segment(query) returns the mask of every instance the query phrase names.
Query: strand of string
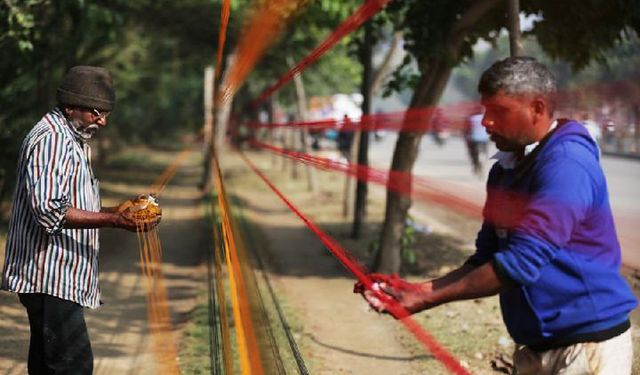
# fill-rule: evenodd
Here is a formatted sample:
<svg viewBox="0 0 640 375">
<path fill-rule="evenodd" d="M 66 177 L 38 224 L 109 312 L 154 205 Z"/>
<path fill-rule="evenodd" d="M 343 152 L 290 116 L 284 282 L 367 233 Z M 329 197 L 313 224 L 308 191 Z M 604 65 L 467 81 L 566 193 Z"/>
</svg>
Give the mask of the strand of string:
<svg viewBox="0 0 640 375">
<path fill-rule="evenodd" d="M 229 207 L 213 142 L 211 142 L 209 155 L 212 168 L 221 220 L 221 237 L 216 223 L 214 223 L 214 237 L 218 237 L 217 242 L 221 239 L 224 246 L 228 272 L 232 309 L 236 323 L 235 326 L 237 347 L 239 352 L 240 366 L 242 373 L 260 374 L 264 372 L 252 319 L 252 313 L 249 308 L 248 291 L 241 269 L 241 253 L 242 247 L 235 235 L 229 212 Z M 242 36 L 236 53 L 237 58 L 226 73 L 223 86 L 225 89 L 222 95 L 217 83 L 222 71 L 222 54 L 229 14 L 228 0 L 223 6 L 217 55 L 216 72 L 213 85 L 214 89 L 213 107 L 214 111 L 221 101 L 238 87 L 269 44 L 279 33 L 285 22 L 295 12 L 295 8 L 301 8 L 308 0 L 278 0 L 270 2 L 256 3 L 249 24 Z M 228 343 L 229 334 L 228 327 L 223 327 L 223 342 Z M 224 310 L 226 302 L 223 295 L 218 295 L 221 302 L 220 309 Z M 221 260 L 216 250 L 216 267 L 221 269 Z M 229 374 L 229 361 L 225 357 L 225 366 Z M 215 115 L 211 126 L 215 130 Z M 222 354 L 227 357 L 228 353 L 225 349 Z M 222 287 L 218 284 L 218 290 L 222 291 Z M 216 207 L 212 207 L 214 213 Z"/>
<path fill-rule="evenodd" d="M 390 0 L 366 0 L 361 6 L 336 28 L 334 32 L 330 35 L 296 65 L 287 72 L 274 84 L 264 90 L 258 98 L 251 103 L 253 107 L 257 106 L 282 87 L 296 75 L 300 73 L 316 61 L 332 48 L 345 36 L 349 34 L 358 28 L 370 18 L 384 8 Z"/>
<path fill-rule="evenodd" d="M 227 303 L 223 280 L 222 268 L 223 258 L 228 257 L 228 250 L 221 234 L 221 228 L 218 226 L 215 200 L 211 200 L 211 211 L 213 235 L 214 241 L 213 256 L 215 275 L 215 288 L 216 296 L 211 298 L 217 298 L 218 302 L 216 311 L 209 311 L 210 316 L 217 315 L 219 318 L 219 323 L 221 334 L 222 357 L 224 370 L 225 374 L 233 374 L 233 359 L 231 351 L 231 341 L 230 322 L 227 313 Z M 215 72 L 212 84 L 213 95 L 212 114 L 216 113 L 216 106 L 220 96 L 218 83 L 222 74 L 222 63 L 224 48 L 226 42 L 227 30 L 229 22 L 231 5 L 229 0 L 223 0 L 221 7 L 219 34 L 216 56 Z M 212 115 L 209 132 L 209 136 L 207 140 L 209 148 L 205 154 L 209 159 L 209 165 L 215 164 L 215 151 L 213 148 L 213 136 L 215 129 L 215 123 L 216 117 Z M 232 280 L 234 274 L 230 273 L 229 276 L 230 284 L 235 287 L 235 285 Z M 207 132 L 207 122 L 203 128 L 203 134 Z M 242 345 L 246 341 L 241 339 L 238 344 Z M 241 356 L 242 360 L 246 357 Z M 247 368 L 246 363 L 243 367 Z M 234 308 L 234 317 L 236 312 Z M 234 300 L 233 294 L 231 299 Z M 214 175 L 213 179 L 217 179 Z"/>
<path fill-rule="evenodd" d="M 252 71 L 267 49 L 281 33 L 290 19 L 308 4 L 311 0 L 274 0 L 270 1 L 255 2 L 250 14 L 247 24 L 242 33 L 234 54 L 236 58 L 225 74 L 221 90 L 222 94 L 219 100 L 227 102 L 244 82 L 248 74 Z"/>
<path fill-rule="evenodd" d="M 470 115 L 479 113 L 480 101 L 462 101 L 456 103 L 420 108 L 413 108 L 403 111 L 371 114 L 355 119 L 320 119 L 309 121 L 295 121 L 280 123 L 273 123 L 249 122 L 248 127 L 255 129 L 263 128 L 272 129 L 283 127 L 288 128 L 305 128 L 311 131 L 333 130 L 338 129 L 348 131 L 375 131 L 382 130 L 402 132 L 427 132 L 444 123 L 449 130 L 464 130 L 465 123 Z M 640 91 L 631 91 L 627 90 L 628 82 L 624 81 L 617 81 L 582 86 L 559 91 L 556 95 L 556 101 L 560 104 L 557 110 L 573 112 L 580 102 L 599 100 L 603 101 L 612 97 L 620 97 L 620 92 L 624 93 L 626 100 L 637 100 L 640 96 Z"/>
<path fill-rule="evenodd" d="M 280 190 L 247 158 L 245 154 L 240 151 L 239 153 L 241 157 L 254 173 L 256 173 L 269 188 L 288 206 L 290 210 L 300 218 L 307 226 L 321 241 L 331 253 L 339 260 L 342 265 L 370 290 L 372 290 L 373 284 L 371 280 L 367 275 L 367 270 L 335 240 L 323 231 L 301 212 L 292 202 L 288 200 Z M 381 298 L 385 303 L 390 313 L 400 320 L 404 327 L 411 332 L 424 347 L 433 354 L 435 358 L 439 361 L 451 372 L 455 374 L 470 374 L 456 359 L 416 322 L 412 319 L 407 311 L 393 299 L 385 294 L 380 293 L 376 296 Z"/>
<path fill-rule="evenodd" d="M 366 115 L 356 119 L 325 119 L 309 121 L 297 121 L 282 123 L 271 123 L 249 122 L 248 127 L 255 129 L 266 128 L 271 130 L 278 128 L 289 128 L 293 129 L 304 128 L 310 131 L 338 130 L 345 131 L 378 131 L 383 130 L 401 132 L 428 132 L 445 123 L 449 130 L 462 130 L 469 115 L 474 113 L 474 110 L 478 108 L 478 102 L 467 102 L 454 105 L 413 109 L 406 111 Z"/>
<path fill-rule="evenodd" d="M 136 222 L 136 234 L 140 263 L 140 267 L 146 291 L 147 313 L 151 339 L 151 346 L 162 374 L 179 374 L 180 370 L 177 361 L 177 350 L 173 333 L 173 327 L 170 317 L 167 290 L 164 281 L 164 276 L 162 271 L 163 257 L 162 247 L 157 227 L 152 227 L 150 222 L 155 218 L 155 214 L 147 214 L 144 209 L 133 215 Z M 193 144 L 190 144 L 175 157 L 151 186 L 149 191 L 156 197 L 163 193 L 166 186 L 175 175 L 179 167 L 193 151 Z"/>
<path fill-rule="evenodd" d="M 482 207 L 445 190 L 436 188 L 430 180 L 403 172 L 382 170 L 367 166 L 320 157 L 297 151 L 283 149 L 263 142 L 252 140 L 251 145 L 300 162 L 311 165 L 320 169 L 340 172 L 364 182 L 371 182 L 381 185 L 394 192 L 428 202 L 434 202 L 476 219 L 482 219 Z"/>
<path fill-rule="evenodd" d="M 225 0 L 222 2 L 220 22 L 218 43 L 216 55 L 215 76 L 216 81 L 220 78 L 222 70 L 222 62 L 224 46 L 226 41 L 227 29 L 228 24 L 230 16 L 230 0 Z"/>
<path fill-rule="evenodd" d="M 235 321 L 236 339 L 240 360 L 242 374 L 260 374 L 264 373 L 254 326 L 253 326 L 246 289 L 242 275 L 236 245 L 233 227 L 231 223 L 229 206 L 218 160 L 214 152 L 213 157 L 213 176 L 217 193 L 218 206 L 222 223 L 222 237 L 226 252 L 227 269 L 229 277 L 230 291 L 233 312 Z"/>
<path fill-rule="evenodd" d="M 222 273 L 222 269 L 223 257 L 227 258 L 224 252 L 224 245 L 221 238 L 220 229 L 217 222 L 216 205 L 213 199 L 211 205 L 214 246 L 214 255 L 215 283 L 216 295 L 218 302 L 218 313 L 220 318 L 221 332 L 221 340 L 223 359 L 225 374 L 233 374 L 233 369 L 231 347 L 230 323 L 227 315 L 226 302 Z"/>
<path fill-rule="evenodd" d="M 150 188 L 150 192 L 158 198 L 163 192 L 168 183 L 172 180 L 181 164 L 189 157 L 194 150 L 195 142 L 191 144 L 181 151 L 176 157 L 162 173 L 157 178 Z"/>
<path fill-rule="evenodd" d="M 137 223 L 137 236 L 141 271 L 144 277 L 147 291 L 148 323 L 151 333 L 152 349 L 158 362 L 160 373 L 167 374 L 179 374 L 180 372 L 177 362 L 177 351 L 173 334 L 173 330 L 168 309 L 168 299 L 162 271 L 162 249 L 157 228 L 151 228 L 150 225 L 142 221 Z"/>
</svg>

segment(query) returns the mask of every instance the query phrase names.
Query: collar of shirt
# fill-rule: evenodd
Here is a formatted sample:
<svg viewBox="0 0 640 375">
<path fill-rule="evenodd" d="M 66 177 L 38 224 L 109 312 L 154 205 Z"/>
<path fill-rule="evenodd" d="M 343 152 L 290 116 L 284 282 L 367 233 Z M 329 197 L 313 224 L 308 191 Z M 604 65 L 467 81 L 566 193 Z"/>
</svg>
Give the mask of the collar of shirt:
<svg viewBox="0 0 640 375">
<path fill-rule="evenodd" d="M 78 140 L 83 146 L 86 142 L 86 141 L 75 127 L 67 117 L 63 113 L 61 108 L 57 107 L 56 107 L 53 112 L 62 119 L 63 123 L 67 125 L 67 128 L 72 131 L 71 132 L 76 140 Z"/>
<path fill-rule="evenodd" d="M 490 158 L 495 159 L 500 165 L 504 169 L 514 169 L 516 166 L 519 160 L 518 156 L 516 152 L 499 151 Z M 539 142 L 535 142 L 526 146 L 525 147 L 523 156 L 525 156 L 532 152 L 539 144 Z M 557 127 L 557 120 L 552 122 L 548 132 L 550 132 Z"/>
</svg>

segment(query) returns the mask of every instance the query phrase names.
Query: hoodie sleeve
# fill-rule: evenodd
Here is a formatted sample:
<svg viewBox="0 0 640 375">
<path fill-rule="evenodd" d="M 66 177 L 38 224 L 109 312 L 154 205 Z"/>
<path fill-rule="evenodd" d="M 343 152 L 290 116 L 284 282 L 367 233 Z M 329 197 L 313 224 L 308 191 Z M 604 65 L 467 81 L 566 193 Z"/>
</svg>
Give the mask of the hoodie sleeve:
<svg viewBox="0 0 640 375">
<path fill-rule="evenodd" d="M 480 266 L 486 263 L 492 259 L 494 253 L 498 248 L 497 235 L 496 237 L 494 226 L 485 220 L 482 225 L 480 230 L 477 235 L 475 243 L 476 251 L 471 257 L 469 257 L 465 263 L 475 266 Z"/>
<path fill-rule="evenodd" d="M 488 197 L 482 210 L 483 220 L 481 228 L 477 235 L 475 242 L 476 252 L 464 263 L 474 266 L 480 266 L 486 263 L 492 259 L 499 246 L 498 239 L 496 234 L 494 225 L 491 222 L 489 197 L 495 189 L 495 186 L 500 177 L 502 170 L 496 162 L 489 172 L 486 191 Z"/>
<path fill-rule="evenodd" d="M 497 265 L 518 284 L 528 285 L 536 282 L 540 275 L 540 270 L 555 258 L 558 250 L 565 247 L 570 240 L 576 227 L 588 213 L 597 195 L 598 187 L 589 168 L 600 168 L 593 156 L 589 158 L 592 162 L 568 156 L 566 152 L 556 152 L 547 157 L 535 173 L 530 191 L 530 196 L 524 206 L 522 218 L 511 233 L 506 247 L 494 255 Z"/>
</svg>

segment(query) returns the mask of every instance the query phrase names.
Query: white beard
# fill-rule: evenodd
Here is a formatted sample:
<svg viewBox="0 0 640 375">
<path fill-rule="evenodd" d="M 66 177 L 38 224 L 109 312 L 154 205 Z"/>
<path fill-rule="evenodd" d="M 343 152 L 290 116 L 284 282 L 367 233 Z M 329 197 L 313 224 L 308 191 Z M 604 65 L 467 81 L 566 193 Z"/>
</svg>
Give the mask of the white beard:
<svg viewBox="0 0 640 375">
<path fill-rule="evenodd" d="M 91 124 L 84 126 L 81 125 L 78 120 L 73 119 L 71 122 L 74 132 L 83 139 L 87 140 L 91 139 L 94 134 L 100 129 L 99 125 L 95 124 Z"/>
</svg>

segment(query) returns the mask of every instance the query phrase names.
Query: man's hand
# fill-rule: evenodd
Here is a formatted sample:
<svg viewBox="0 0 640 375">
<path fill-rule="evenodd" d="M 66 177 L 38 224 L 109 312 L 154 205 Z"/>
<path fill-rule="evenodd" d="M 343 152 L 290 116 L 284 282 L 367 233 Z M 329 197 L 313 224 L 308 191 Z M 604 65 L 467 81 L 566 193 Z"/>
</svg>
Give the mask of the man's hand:
<svg viewBox="0 0 640 375">
<path fill-rule="evenodd" d="M 366 288 L 364 284 L 359 282 L 354 285 L 354 293 L 360 293 L 373 309 L 381 313 L 389 313 L 391 309 L 401 307 L 411 314 L 424 310 L 431 307 L 436 306 L 430 300 L 432 289 L 432 282 L 418 283 L 411 283 L 402 279 L 396 274 L 392 275 L 378 274 L 369 274 L 373 290 Z M 391 306 L 389 300 L 385 301 L 380 298 L 380 291 L 391 297 L 397 302 L 396 306 Z M 397 318 L 397 314 L 392 314 Z"/>
<path fill-rule="evenodd" d="M 412 314 L 437 306 L 432 299 L 433 285 L 431 281 L 419 283 L 411 283 L 398 278 L 396 282 L 389 285 L 382 285 L 381 290 L 390 295 L 405 309 Z"/>
<path fill-rule="evenodd" d="M 498 276 L 494 268 L 494 261 L 490 261 L 477 267 L 466 264 L 459 268 L 440 278 L 421 283 L 411 283 L 402 279 L 397 275 L 371 274 L 367 275 L 373 284 L 368 288 L 361 282 L 355 283 L 354 292 L 362 294 L 372 308 L 379 312 L 387 312 L 400 319 L 404 316 L 403 310 L 411 314 L 435 307 L 441 304 L 453 301 L 479 298 L 497 294 L 512 286 L 504 283 Z"/>
<path fill-rule="evenodd" d="M 162 216 L 162 211 L 158 205 L 154 195 L 141 195 L 136 198 L 125 201 L 115 208 L 114 214 L 117 215 L 114 219 L 114 226 L 120 228 L 135 232 L 138 231 L 147 231 L 152 229 L 160 223 Z M 144 215 L 139 214 L 144 210 L 151 211 Z"/>
<path fill-rule="evenodd" d="M 144 224 L 138 224 L 131 214 L 131 212 L 128 208 L 121 212 L 115 212 L 114 215 L 116 215 L 114 222 L 114 227 L 124 229 L 133 232 L 139 231 L 144 232 L 148 231 L 156 227 L 161 221 L 162 217 L 161 213 L 157 215 L 154 219 L 145 220 Z"/>
</svg>

